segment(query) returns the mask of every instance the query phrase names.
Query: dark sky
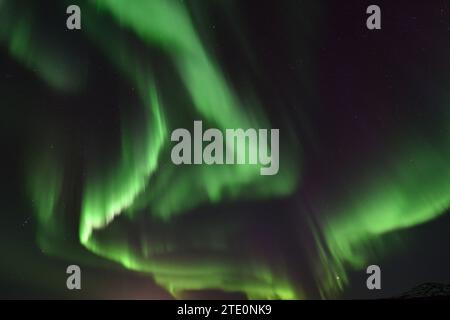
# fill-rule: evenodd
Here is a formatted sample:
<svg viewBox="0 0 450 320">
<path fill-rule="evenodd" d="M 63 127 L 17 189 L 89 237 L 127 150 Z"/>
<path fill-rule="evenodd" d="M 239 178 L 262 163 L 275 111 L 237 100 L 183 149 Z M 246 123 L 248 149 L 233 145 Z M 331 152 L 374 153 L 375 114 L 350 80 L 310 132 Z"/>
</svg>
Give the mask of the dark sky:
<svg viewBox="0 0 450 320">
<path fill-rule="evenodd" d="M 337 272 L 342 261 L 349 280 L 336 298 L 374 298 L 394 296 L 424 282 L 450 283 L 450 256 L 446 247 L 450 243 L 448 207 L 445 163 L 450 163 L 448 119 L 450 102 L 450 3 L 444 0 L 384 1 L 329 1 L 271 0 L 219 1 L 184 1 L 200 42 L 217 64 L 230 87 L 242 101 L 259 101 L 260 110 L 272 124 L 288 136 L 282 143 L 281 161 L 294 164 L 297 183 L 284 197 L 266 197 L 258 194 L 270 180 L 235 189 L 241 195 L 212 202 L 195 200 L 199 174 L 185 173 L 192 195 L 184 201 L 184 213 L 167 222 L 141 214 L 155 209 L 158 198 L 164 198 L 172 191 L 163 183 L 168 163 L 163 151 L 156 175 L 156 187 L 147 189 L 130 210 L 130 217 L 119 217 L 110 234 L 100 234 L 98 240 L 114 247 L 124 239 L 136 251 L 143 250 L 137 239 L 150 238 L 149 242 L 174 244 L 177 250 L 159 259 L 175 266 L 176 271 L 204 266 L 231 265 L 227 280 L 254 284 L 250 263 L 268 266 L 276 283 L 279 275 L 308 298 L 319 298 L 320 272 Z M 150 69 L 156 79 L 171 124 L 188 124 L 199 114 L 189 101 L 188 84 L 184 83 L 171 54 L 166 54 L 164 45 L 155 49 L 141 37 L 106 14 L 87 8 L 86 2 L 78 1 L 83 13 L 83 31 L 65 30 L 65 6 L 48 1 L 27 5 L 5 1 L 3 11 L 0 3 L 0 24 L 5 26 L 0 34 L 0 87 L 2 112 L 1 127 L 3 182 L 2 186 L 3 204 L 0 214 L 0 298 L 172 298 L 170 293 L 143 270 L 134 270 L 86 249 L 79 241 L 80 212 L 90 175 L 101 180 L 102 174 L 115 166 L 122 147 L 123 122 L 141 137 L 145 131 L 138 90 L 126 72 L 118 67 L 114 58 L 126 56 L 123 52 L 105 52 L 101 46 L 128 47 L 134 54 L 127 65 L 129 71 Z M 36 212 L 37 204 L 30 193 L 36 192 L 46 199 L 46 182 L 39 191 L 30 191 L 29 173 L 41 160 L 41 154 L 56 155 L 57 163 L 64 168 L 64 180 L 57 206 L 57 217 L 43 225 Z M 376 264 L 382 268 L 382 291 L 367 291 L 365 268 L 351 266 L 344 253 L 332 255 L 335 242 L 354 238 L 362 240 L 351 244 L 351 255 L 365 256 L 365 265 Z M 11 48 L 12 39 L 17 32 L 21 16 L 33 26 L 28 59 L 18 57 Z M 83 271 L 83 288 L 80 292 L 68 291 L 65 286 L 67 264 L 79 264 Z M 54 68 L 49 71 L 76 85 L 67 90 L 52 87 L 43 78 L 39 61 Z M 382 9 L 382 29 L 371 31 L 366 28 L 366 7 L 377 3 Z M 387 215 L 391 192 L 398 192 L 406 212 L 393 218 Z M 207 298 L 228 297 L 219 286 L 207 290 L 193 291 L 180 296 Z M 363 223 L 366 209 L 379 206 L 380 213 L 370 216 L 374 226 L 386 226 L 391 218 L 397 223 L 391 230 L 372 228 Z M 224 259 L 215 257 L 214 240 L 225 242 Z M 427 219 L 401 227 L 416 212 Z M 319 265 L 320 245 L 324 246 L 328 261 Z M 245 298 L 243 292 L 232 292 L 230 297 Z M 197 241 L 207 244 L 196 248 Z M 185 183 L 181 178 L 174 185 Z"/>
</svg>

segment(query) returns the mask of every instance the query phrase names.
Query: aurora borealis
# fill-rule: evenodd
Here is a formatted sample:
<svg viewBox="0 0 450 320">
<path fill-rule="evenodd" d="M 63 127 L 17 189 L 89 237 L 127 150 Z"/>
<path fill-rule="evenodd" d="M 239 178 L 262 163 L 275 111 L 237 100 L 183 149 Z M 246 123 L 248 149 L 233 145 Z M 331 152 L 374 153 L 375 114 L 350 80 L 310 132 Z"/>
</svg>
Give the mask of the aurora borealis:
<svg viewBox="0 0 450 320">
<path fill-rule="evenodd" d="M 326 1 L 247 1 L 107 0 L 21 2 L 0 0 L 0 71 L 3 119 L 2 124 L 4 182 L 1 232 L 0 297 L 127 298 L 151 299 L 227 297 L 266 299 L 369 298 L 392 295 L 422 281 L 450 282 L 448 242 L 450 195 L 450 136 L 447 124 L 450 119 L 450 4 L 446 1 L 379 1 L 383 12 L 383 30 L 365 30 L 365 1 L 338 3 Z M 229 128 L 280 128 L 280 167 L 277 175 L 260 176 L 260 165 L 207 165 L 175 166 L 171 161 L 171 132 L 177 128 L 189 128 L 200 119 L 206 126 L 225 130 Z M 377 263 L 383 272 L 383 292 L 365 292 L 365 267 Z M 70 293 L 65 287 L 65 266 L 77 263 L 83 271 L 83 291 Z M 67 31 L 65 8 L 72 3 L 81 6 L 82 30 Z"/>
</svg>

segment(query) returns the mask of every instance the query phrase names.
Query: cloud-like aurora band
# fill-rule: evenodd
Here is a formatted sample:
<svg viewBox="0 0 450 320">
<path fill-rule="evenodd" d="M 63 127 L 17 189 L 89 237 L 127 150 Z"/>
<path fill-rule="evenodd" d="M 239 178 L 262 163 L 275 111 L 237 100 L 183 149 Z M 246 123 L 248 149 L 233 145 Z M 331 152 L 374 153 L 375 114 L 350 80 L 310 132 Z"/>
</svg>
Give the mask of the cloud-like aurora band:
<svg viewBox="0 0 450 320">
<path fill-rule="evenodd" d="M 97 37 L 105 32 L 89 10 L 82 12 L 87 27 L 83 30 L 138 91 L 145 116 L 143 130 L 137 133 L 124 124 L 122 133 L 121 150 L 115 165 L 99 174 L 88 175 L 83 189 L 78 240 L 89 250 L 100 256 L 119 263 L 128 269 L 151 274 L 155 281 L 177 297 L 185 290 L 216 289 L 243 292 L 250 298 L 275 298 L 290 299 L 307 297 L 302 289 L 293 285 L 282 268 L 276 268 L 265 259 L 235 257 L 230 252 L 230 238 L 242 227 L 231 221 L 215 228 L 213 234 L 208 230 L 212 227 L 206 223 L 191 234 L 171 238 L 176 231 L 170 225 L 183 223 L 182 217 L 203 206 L 251 196 L 261 198 L 290 195 L 296 188 L 298 166 L 294 155 L 283 154 L 279 176 L 269 178 L 260 176 L 258 166 L 209 167 L 205 165 L 185 168 L 163 165 L 167 159 L 169 134 L 173 128 L 176 116 L 167 111 L 166 98 L 159 88 L 158 75 L 150 62 L 139 60 L 136 50 L 114 39 L 114 35 Z M 450 203 L 449 189 L 450 185 L 449 154 L 445 151 L 450 142 L 445 139 L 433 146 L 417 137 L 412 144 L 398 143 L 395 155 L 362 174 L 355 183 L 352 194 L 341 193 L 338 201 L 320 209 L 322 218 L 317 231 L 316 279 L 322 297 L 331 297 L 342 291 L 348 281 L 346 273 L 349 268 L 362 269 L 371 257 L 378 254 L 376 248 L 383 245 L 379 238 L 387 233 L 425 223 L 445 212 Z M 134 34 L 150 48 L 156 48 L 168 56 L 192 101 L 178 109 L 193 107 L 195 113 L 209 124 L 222 129 L 240 127 L 269 127 L 267 121 L 257 105 L 247 106 L 236 95 L 217 64 L 204 47 L 195 30 L 187 10 L 181 2 L 156 0 L 152 1 L 102 0 L 85 3 L 111 17 Z M 62 165 L 51 157 L 44 155 L 44 161 L 30 171 L 31 195 L 36 208 L 40 234 L 59 228 L 54 225 L 64 179 Z M 50 68 L 50 61 L 27 55 L 26 51 L 43 52 L 40 46 L 30 49 L 23 40 L 26 28 L 21 25 L 7 42 L 13 56 L 30 68 L 38 67 L 38 72 L 56 91 L 70 88 L 75 84 L 58 80 L 61 74 L 65 80 L 74 70 L 57 71 Z M 131 229 L 121 223 L 140 221 L 147 216 L 155 226 L 155 234 L 137 234 L 138 246 L 127 241 Z M 174 259 L 172 254 L 190 250 L 205 253 L 198 259 Z M 140 230 L 135 225 L 131 230 Z"/>
<path fill-rule="evenodd" d="M 283 273 L 277 274 L 266 261 L 234 259 L 227 251 L 227 241 L 230 236 L 219 232 L 206 242 L 201 236 L 191 235 L 182 243 L 167 239 L 149 245 L 142 234 L 140 250 L 127 243 L 127 234 L 115 222 L 118 216 L 125 215 L 131 220 L 144 213 L 170 224 L 174 217 L 205 203 L 212 203 L 240 197 L 245 193 L 249 197 L 283 196 L 293 192 L 296 182 L 295 169 L 288 160 L 281 164 L 280 172 L 275 178 L 260 177 L 259 166 L 250 165 L 210 167 L 206 165 L 179 169 L 167 165 L 161 170 L 161 157 L 167 156 L 169 147 L 170 115 L 165 114 L 164 104 L 157 89 L 158 81 L 151 73 L 151 67 L 148 63 L 136 64 L 136 51 L 118 45 L 114 38 L 104 37 L 104 40 L 95 40 L 105 54 L 139 91 L 142 103 L 145 107 L 146 120 L 144 132 L 136 134 L 125 126 L 122 131 L 121 154 L 112 170 L 104 170 L 103 174 L 88 175 L 83 192 L 79 231 L 80 242 L 88 249 L 100 256 L 118 262 L 128 269 L 150 273 L 156 281 L 176 296 L 186 290 L 215 289 L 244 293 L 250 298 L 275 298 L 292 299 L 304 296 L 300 288 L 293 288 Z M 173 60 L 199 117 L 218 128 L 265 128 L 267 123 L 262 114 L 257 111 L 257 107 L 246 112 L 220 72 L 220 68 L 207 54 L 195 32 L 186 9 L 178 1 L 104 1 L 90 2 L 99 10 L 105 10 L 139 36 L 142 41 L 150 46 L 158 47 Z M 31 195 L 37 204 L 40 225 L 46 224 L 43 218 L 55 214 L 60 185 L 63 177 L 59 176 L 42 192 L 43 180 L 53 179 L 43 175 L 31 173 L 33 183 Z M 207 250 L 203 257 L 197 260 L 164 261 L 175 250 L 182 251 L 190 247 L 196 250 Z M 92 16 L 84 10 L 83 19 L 91 38 L 102 31 Z M 110 227 L 115 237 L 107 237 L 107 241 L 95 235 L 107 233 Z M 153 176 L 158 169 L 158 181 L 154 181 Z M 211 234 L 207 229 L 201 233 Z M 217 228 L 231 229 L 223 226 Z"/>
<path fill-rule="evenodd" d="M 449 166 L 450 154 L 446 148 L 450 143 L 447 137 L 440 137 L 439 143 L 431 143 L 425 135 L 409 132 L 410 138 L 394 142 L 395 149 L 389 149 L 380 161 L 372 166 L 369 171 L 359 172 L 358 179 L 354 181 L 352 189 L 338 192 L 338 200 L 332 200 L 328 203 L 333 210 L 322 209 L 326 216 L 321 223 L 322 238 L 317 234 L 319 257 L 317 265 L 317 277 L 322 298 L 333 297 L 344 289 L 348 282 L 347 269 L 362 270 L 366 268 L 369 262 L 386 253 L 388 247 L 396 243 L 383 243 L 384 235 L 423 224 L 447 212 L 450 205 L 450 171 Z M 443 111 L 441 120 L 436 125 L 443 125 L 442 119 L 448 119 L 447 111 Z M 402 245 L 402 240 L 398 239 L 397 247 Z"/>
</svg>

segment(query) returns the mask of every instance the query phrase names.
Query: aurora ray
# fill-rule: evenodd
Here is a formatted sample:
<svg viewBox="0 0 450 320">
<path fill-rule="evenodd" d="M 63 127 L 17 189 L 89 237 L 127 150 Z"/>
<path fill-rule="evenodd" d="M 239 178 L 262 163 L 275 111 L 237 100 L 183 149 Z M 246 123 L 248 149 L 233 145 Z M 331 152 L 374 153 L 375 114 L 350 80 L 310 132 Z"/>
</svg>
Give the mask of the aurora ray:
<svg viewBox="0 0 450 320">
<path fill-rule="evenodd" d="M 431 224 L 445 215 L 450 206 L 449 183 L 448 86 L 448 9 L 440 4 L 428 12 L 416 4 L 407 4 L 413 15 L 424 14 L 424 19 L 400 19 L 391 26 L 393 36 L 374 39 L 369 33 L 353 30 L 358 13 L 348 4 L 331 5 L 321 1 L 282 1 L 276 6 L 268 1 L 80 0 L 83 30 L 70 32 L 57 26 L 65 19 L 55 18 L 71 1 L 28 5 L 12 0 L 0 0 L 0 42 L 5 72 L 1 74 L 3 118 L 1 132 L 9 144 L 10 137 L 19 137 L 18 147 L 5 147 L 4 158 L 15 164 L 19 177 L 4 194 L 13 196 L 7 207 L 1 248 L 8 248 L 8 231 L 24 242 L 14 248 L 25 248 L 29 244 L 28 233 L 36 236 L 37 248 L 28 257 L 44 256 L 54 264 L 77 263 L 87 267 L 142 276 L 165 294 L 178 298 L 219 293 L 254 299 L 336 298 L 354 290 L 354 274 L 363 272 L 368 264 L 389 261 L 390 254 L 407 255 L 413 231 L 437 228 Z M 205 165 L 179 166 L 172 164 L 170 133 L 177 128 L 187 128 L 200 119 L 206 127 L 225 131 L 231 128 L 280 129 L 280 170 L 275 176 L 260 176 L 261 165 Z M 22 281 L 23 268 L 11 268 L 21 249 L 0 266 L 0 273 Z M 32 209 L 34 218 L 25 217 L 19 232 L 13 223 Z M 22 232 L 31 220 L 34 224 L 31 233 Z M 351 14 L 346 22 L 336 13 Z M 433 29 L 420 24 L 433 21 Z M 48 261 L 36 263 L 42 270 Z M 341 28 L 333 27 L 339 19 Z"/>
</svg>

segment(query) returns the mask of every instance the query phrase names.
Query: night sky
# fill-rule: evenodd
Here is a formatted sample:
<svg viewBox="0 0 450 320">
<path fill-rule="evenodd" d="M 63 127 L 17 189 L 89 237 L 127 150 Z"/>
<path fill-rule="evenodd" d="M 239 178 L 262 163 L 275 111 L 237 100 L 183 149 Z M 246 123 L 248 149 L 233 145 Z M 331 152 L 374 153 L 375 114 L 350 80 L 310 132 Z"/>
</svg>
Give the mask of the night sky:
<svg viewBox="0 0 450 320">
<path fill-rule="evenodd" d="M 450 214 L 450 31 L 450 2 L 446 0 L 383 1 L 265 0 L 142 0 L 28 1 L 0 0 L 0 58 L 2 201 L 0 216 L 0 298 L 176 299 L 190 298 L 289 299 L 369 299 L 396 296 L 423 282 L 450 283 Z M 194 120 L 202 120 L 206 128 L 280 128 L 280 169 L 277 175 L 261 176 L 257 165 L 177 166 L 172 163 L 170 133 L 177 128 L 192 129 Z M 81 6 L 82 30 L 66 29 L 66 7 L 72 3 Z M 382 30 L 366 29 L 366 8 L 373 3 L 381 6 Z M 66 268 L 74 263 L 82 269 L 82 290 L 68 290 Z M 381 268 L 382 290 L 368 290 L 366 268 L 373 263 Z"/>
</svg>

